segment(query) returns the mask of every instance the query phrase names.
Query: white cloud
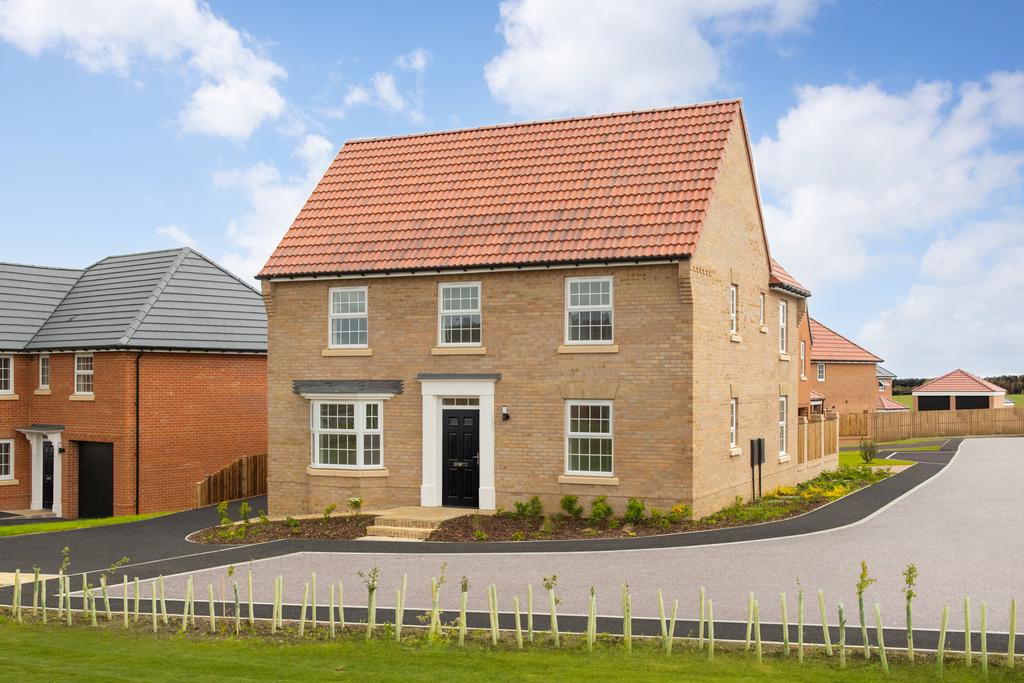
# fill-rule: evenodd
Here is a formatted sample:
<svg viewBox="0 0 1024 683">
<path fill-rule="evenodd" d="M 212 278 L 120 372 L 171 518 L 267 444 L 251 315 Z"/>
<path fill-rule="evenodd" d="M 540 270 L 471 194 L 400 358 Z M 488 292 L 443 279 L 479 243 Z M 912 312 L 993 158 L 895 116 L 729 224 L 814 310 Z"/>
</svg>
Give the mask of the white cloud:
<svg viewBox="0 0 1024 683">
<path fill-rule="evenodd" d="M 402 71 L 410 72 L 412 80 L 408 87 L 401 87 L 394 71 L 380 71 L 374 74 L 368 83 L 360 83 L 349 86 L 340 106 L 326 110 L 326 114 L 333 118 L 344 118 L 353 107 L 365 105 L 378 107 L 390 113 L 403 115 L 413 122 L 420 122 L 424 120 L 423 107 L 423 77 L 432 57 L 429 51 L 422 48 L 417 48 L 409 53 L 395 57 L 394 64 Z"/>
<path fill-rule="evenodd" d="M 62 49 L 72 59 L 93 73 L 111 72 L 126 78 L 146 64 L 184 65 L 202 81 L 177 119 L 184 131 L 246 140 L 265 120 L 277 118 L 285 108 L 285 101 L 273 83 L 286 75 L 284 69 L 249 46 L 251 40 L 212 12 L 206 4 L 192 0 L 9 0 L 0 5 L 0 38 L 36 57 L 48 50 Z"/>
<path fill-rule="evenodd" d="M 639 3 L 616 0 L 508 0 L 502 3 L 500 30 L 507 46 L 485 67 L 485 77 L 493 96 L 519 113 L 539 115 L 604 112 L 680 104 L 707 97 L 719 81 L 729 44 L 742 34 L 760 33 L 775 34 L 800 28 L 817 10 L 816 0 L 645 0 Z"/>
<path fill-rule="evenodd" d="M 334 145 L 327 139 L 318 135 L 306 135 L 292 153 L 301 163 L 301 172 L 285 178 L 273 163 L 259 163 L 244 169 L 236 169 L 215 174 L 214 183 L 217 187 L 235 189 L 243 193 L 248 204 L 246 212 L 228 224 L 227 235 L 234 248 L 220 260 L 223 265 L 242 277 L 252 277 L 260 270 L 300 210 L 331 161 L 335 151 Z"/>
<path fill-rule="evenodd" d="M 198 243 L 194 237 L 186 231 L 178 226 L 174 225 L 156 227 L 156 233 L 161 236 L 166 238 L 173 242 L 176 246 L 185 246 L 193 248 L 197 248 Z"/>
</svg>

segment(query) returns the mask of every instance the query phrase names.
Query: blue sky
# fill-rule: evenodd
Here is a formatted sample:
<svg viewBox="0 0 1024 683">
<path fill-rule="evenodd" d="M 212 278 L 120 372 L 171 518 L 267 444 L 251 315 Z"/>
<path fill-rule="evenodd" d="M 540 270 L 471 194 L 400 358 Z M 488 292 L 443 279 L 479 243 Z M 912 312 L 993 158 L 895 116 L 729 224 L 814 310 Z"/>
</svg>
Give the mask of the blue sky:
<svg viewBox="0 0 1024 683">
<path fill-rule="evenodd" d="M 931 376 L 959 366 L 978 373 L 1024 372 L 1024 209 L 1024 54 L 1014 33 L 1024 22 L 1021 3 L 841 2 L 753 0 L 622 3 L 599 1 L 281 3 L 105 0 L 0 0 L 0 145 L 6 162 L 0 172 L 1 260 L 81 267 L 108 254 L 191 244 L 247 277 L 257 270 L 344 139 L 743 97 L 773 254 L 814 291 L 811 314 L 877 353 L 901 376 Z"/>
</svg>

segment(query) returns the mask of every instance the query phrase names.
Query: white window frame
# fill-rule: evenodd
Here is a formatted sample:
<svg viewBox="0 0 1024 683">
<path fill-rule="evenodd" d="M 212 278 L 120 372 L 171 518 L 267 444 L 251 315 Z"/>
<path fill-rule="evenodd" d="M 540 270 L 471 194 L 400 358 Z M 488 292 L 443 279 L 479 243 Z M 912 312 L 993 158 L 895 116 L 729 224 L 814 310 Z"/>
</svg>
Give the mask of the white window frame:
<svg viewBox="0 0 1024 683">
<path fill-rule="evenodd" d="M 482 283 L 478 281 L 467 281 L 465 282 L 455 282 L 439 283 L 438 287 L 437 308 L 437 343 L 439 347 L 482 347 L 484 338 L 483 327 L 482 304 L 483 295 L 482 290 Z M 476 342 L 444 342 L 443 320 L 445 315 L 478 315 L 480 320 L 480 340 Z M 447 288 L 476 287 L 477 291 L 477 309 L 462 309 L 455 311 L 444 311 L 444 292 Z"/>
<path fill-rule="evenodd" d="M 383 413 L 383 400 L 376 399 L 366 400 L 343 399 L 329 400 L 311 400 L 310 419 L 311 443 L 311 467 L 321 469 L 369 470 L 385 468 L 385 461 Z M 356 439 L 356 457 L 357 461 L 356 465 L 319 463 L 319 434 L 335 434 L 354 435 Z M 354 406 L 354 430 L 333 429 L 325 429 L 320 427 L 320 406 L 327 404 L 342 404 Z M 380 463 L 366 464 L 365 435 L 379 435 Z M 366 424 L 366 407 L 369 403 L 377 406 L 377 429 L 367 429 Z"/>
<path fill-rule="evenodd" d="M 806 379 L 806 341 L 801 339 L 799 348 L 800 350 L 800 375 L 801 379 Z"/>
<path fill-rule="evenodd" d="M 329 289 L 328 304 L 328 348 L 369 348 L 369 333 L 368 314 L 369 306 L 367 286 L 357 286 L 355 287 L 333 287 Z M 335 344 L 333 337 L 333 320 L 338 319 L 358 319 L 361 318 L 366 319 L 366 331 L 367 339 L 366 343 L 356 344 Z M 363 295 L 364 311 L 360 313 L 334 313 L 334 296 L 336 292 L 348 292 L 350 291 L 361 291 Z"/>
<path fill-rule="evenodd" d="M 824 382 L 826 378 L 826 372 L 825 363 L 821 362 L 817 362 L 817 382 Z"/>
<path fill-rule="evenodd" d="M 50 363 L 50 355 L 46 353 L 39 355 L 38 389 L 45 390 L 50 389 L 50 374 L 51 370 Z M 44 371 L 43 373 L 44 364 L 46 369 L 44 383 Z"/>
<path fill-rule="evenodd" d="M 565 307 L 564 324 L 564 345 L 613 345 L 615 338 L 614 291 L 614 276 L 594 276 L 592 277 L 571 277 L 565 279 L 564 303 Z M 605 340 L 571 340 L 570 329 L 571 313 L 585 311 L 608 312 L 611 325 L 611 339 Z M 605 306 L 571 306 L 571 287 L 573 283 L 590 282 L 598 282 L 605 281 L 609 283 L 609 303 Z"/>
<path fill-rule="evenodd" d="M 788 348 L 788 302 L 784 300 L 779 300 L 779 353 L 786 353 Z"/>
<path fill-rule="evenodd" d="M 764 292 L 760 292 L 759 297 L 759 323 L 761 326 L 765 326 L 766 298 Z"/>
<path fill-rule="evenodd" d="M 592 400 L 580 399 L 578 400 L 566 400 L 565 405 L 564 447 L 565 453 L 564 468 L 567 475 L 576 476 L 599 477 L 614 477 L 615 471 L 614 418 L 614 406 L 612 400 Z M 569 444 L 571 438 L 608 439 L 611 444 L 611 469 L 607 472 L 584 470 L 575 470 L 570 468 L 570 451 Z M 572 406 L 607 406 L 609 411 L 609 433 L 570 432 L 571 418 L 571 410 Z"/>
<path fill-rule="evenodd" d="M 74 395 L 90 396 L 94 395 L 94 376 L 95 358 L 93 353 L 76 353 L 74 360 Z M 79 391 L 79 377 L 84 377 L 88 376 L 90 379 L 91 390 L 87 391 Z M 90 370 L 79 370 L 79 358 L 89 358 L 91 361 Z"/>
<path fill-rule="evenodd" d="M 779 432 L 779 457 L 781 461 L 788 457 L 787 451 L 788 443 L 788 396 L 780 394 L 778 407 L 780 415 L 778 420 Z"/>
<path fill-rule="evenodd" d="M 738 398 L 730 398 L 730 447 L 735 449 L 738 445 Z"/>
<path fill-rule="evenodd" d="M 738 285 L 734 284 L 730 284 L 730 332 L 735 335 L 738 331 Z"/>
<path fill-rule="evenodd" d="M 883 378 L 879 378 L 878 381 L 879 388 L 879 392 L 884 392 L 886 387 L 886 380 Z"/>
<path fill-rule="evenodd" d="M 9 470 L 7 475 L 0 473 L 0 481 L 13 480 L 15 472 L 15 456 L 14 439 L 0 439 L 0 446 L 6 445 L 8 448 L 8 452 Z"/>
<path fill-rule="evenodd" d="M 9 386 L 6 388 L 0 387 L 0 394 L 14 394 L 15 383 L 14 368 L 14 359 L 13 355 L 7 354 L 0 354 L 0 361 L 6 361 L 8 369 L 8 380 Z"/>
</svg>

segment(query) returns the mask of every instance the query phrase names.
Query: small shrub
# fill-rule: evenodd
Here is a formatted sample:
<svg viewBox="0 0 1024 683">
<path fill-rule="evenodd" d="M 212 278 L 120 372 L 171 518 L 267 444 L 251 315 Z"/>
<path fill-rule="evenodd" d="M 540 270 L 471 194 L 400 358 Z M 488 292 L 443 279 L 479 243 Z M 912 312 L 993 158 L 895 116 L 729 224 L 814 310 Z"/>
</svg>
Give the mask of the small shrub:
<svg viewBox="0 0 1024 683">
<path fill-rule="evenodd" d="M 258 512 L 258 518 L 260 526 L 265 527 L 269 524 L 269 519 L 265 510 L 261 509 Z"/>
<path fill-rule="evenodd" d="M 478 541 L 483 541 L 488 539 L 488 535 L 481 529 L 476 529 L 473 533 L 473 538 Z"/>
<path fill-rule="evenodd" d="M 574 495 L 567 495 L 562 498 L 560 503 L 562 510 L 571 517 L 578 519 L 582 517 L 583 509 L 578 503 L 578 496 Z"/>
<path fill-rule="evenodd" d="M 289 516 L 290 517 L 286 517 L 285 522 L 286 524 L 293 534 L 298 532 L 301 525 L 299 521 Z"/>
<path fill-rule="evenodd" d="M 516 541 L 522 541 L 526 540 L 526 536 L 525 532 L 521 530 L 516 530 L 511 535 L 511 540 Z"/>
<path fill-rule="evenodd" d="M 613 513 L 613 509 L 607 502 L 607 497 L 602 495 L 594 498 L 591 504 L 591 509 L 590 520 L 596 523 L 600 523 L 612 517 Z"/>
<path fill-rule="evenodd" d="M 347 500 L 347 504 L 350 509 L 355 512 L 359 512 L 362 508 L 363 504 L 363 499 L 360 497 L 352 497 Z"/>
<path fill-rule="evenodd" d="M 862 460 L 865 464 L 870 464 L 876 457 L 878 453 L 877 445 L 872 441 L 862 440 L 859 445 L 859 453 Z"/>
<path fill-rule="evenodd" d="M 692 519 L 692 509 L 687 505 L 683 503 L 678 503 L 670 509 L 669 517 L 673 523 L 678 523 Z"/>
<path fill-rule="evenodd" d="M 228 513 L 228 501 L 221 501 L 216 508 L 219 518 L 219 522 L 220 526 L 226 526 L 232 524 L 232 520 Z"/>
<path fill-rule="evenodd" d="M 554 526 L 552 518 L 549 516 L 544 518 L 543 522 L 539 531 L 540 535 L 549 536 L 552 534 Z"/>
<path fill-rule="evenodd" d="M 632 524 L 637 524 L 643 521 L 645 516 L 645 506 L 642 500 L 635 498 L 629 498 L 626 511 L 624 517 L 625 521 Z"/>
<path fill-rule="evenodd" d="M 609 519 L 608 523 L 608 527 L 613 530 L 621 527 L 621 522 L 617 519 L 613 517 Z"/>
<path fill-rule="evenodd" d="M 325 526 L 327 525 L 331 516 L 337 508 L 336 504 L 332 503 L 325 507 L 322 517 L 322 521 Z"/>
<path fill-rule="evenodd" d="M 527 501 L 518 501 L 514 503 L 516 517 L 525 518 L 538 518 L 542 516 L 543 512 L 543 508 L 540 500 L 538 496 L 534 496 Z"/>
<path fill-rule="evenodd" d="M 669 515 L 656 508 L 652 508 L 650 516 L 650 523 L 657 528 L 664 530 L 670 528 L 672 524 L 672 520 Z"/>
<path fill-rule="evenodd" d="M 591 527 L 587 527 L 582 530 L 582 532 L 585 536 L 592 537 L 598 536 L 600 532 L 598 530 Z"/>
<path fill-rule="evenodd" d="M 245 526 L 249 526 L 250 522 L 250 517 L 251 509 L 248 501 L 243 501 L 240 505 L 239 509 L 240 517 L 243 522 Z"/>
</svg>

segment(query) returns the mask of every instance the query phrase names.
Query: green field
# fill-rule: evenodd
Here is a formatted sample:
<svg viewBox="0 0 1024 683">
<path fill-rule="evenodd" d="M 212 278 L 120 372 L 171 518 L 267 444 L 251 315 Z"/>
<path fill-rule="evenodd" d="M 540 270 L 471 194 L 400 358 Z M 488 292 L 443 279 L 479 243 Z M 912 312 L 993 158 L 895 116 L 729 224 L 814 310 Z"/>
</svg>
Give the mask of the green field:
<svg viewBox="0 0 1024 683">
<path fill-rule="evenodd" d="M 516 651 L 512 642 L 494 648 L 479 634 L 472 634 L 465 650 L 450 642 L 428 644 L 419 635 L 414 642 L 364 642 L 358 630 L 334 641 L 299 641 L 293 636 L 272 641 L 267 637 L 215 637 L 123 631 L 116 624 L 109 626 L 18 625 L 0 616 L 0 679 L 23 682 L 64 680 L 85 681 L 141 680 L 146 681 L 278 680 L 299 681 L 347 680 L 365 682 L 383 680 L 418 681 L 587 681 L 688 680 L 711 681 L 935 681 L 935 663 L 925 654 L 913 666 L 889 652 L 891 676 L 883 675 L 876 656 L 867 664 L 855 649 L 848 650 L 846 670 L 839 670 L 837 660 L 814 651 L 799 665 L 795 652 L 786 659 L 777 654 L 765 654 L 764 664 L 758 665 L 753 652 L 743 653 L 742 648 L 718 649 L 713 663 L 693 645 L 678 642 L 671 656 L 666 656 L 655 641 L 635 642 L 632 656 L 625 656 L 621 642 L 598 642 L 593 655 L 587 655 L 579 639 L 564 637 L 562 650 L 552 649 L 545 633 L 523 651 Z M 981 680 L 978 663 L 969 671 L 947 658 L 945 681 Z M 989 681 L 1013 680 L 998 657 L 991 657 Z"/>
<path fill-rule="evenodd" d="M 39 533 L 54 532 L 113 525 L 145 520 L 164 515 L 169 513 L 162 512 L 138 515 L 91 519 L 85 519 L 51 522 L 42 522 L 31 524 L 24 524 L 5 526 L 0 526 L 0 537 Z"/>
<path fill-rule="evenodd" d="M 891 398 L 913 410 L 913 395 L 895 395 Z M 1014 402 L 1017 407 L 1024 406 L 1024 394 L 1009 394 L 1005 397 Z"/>
</svg>

